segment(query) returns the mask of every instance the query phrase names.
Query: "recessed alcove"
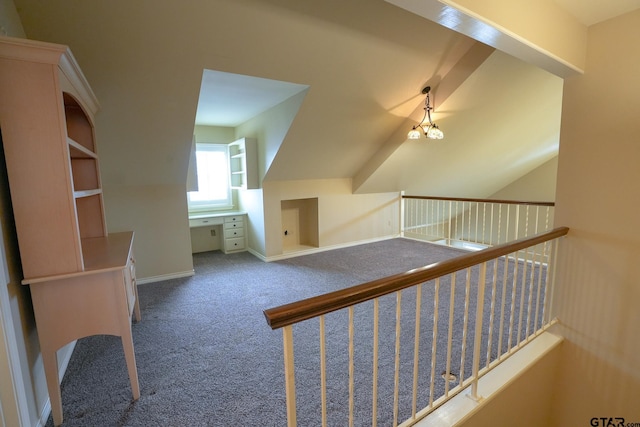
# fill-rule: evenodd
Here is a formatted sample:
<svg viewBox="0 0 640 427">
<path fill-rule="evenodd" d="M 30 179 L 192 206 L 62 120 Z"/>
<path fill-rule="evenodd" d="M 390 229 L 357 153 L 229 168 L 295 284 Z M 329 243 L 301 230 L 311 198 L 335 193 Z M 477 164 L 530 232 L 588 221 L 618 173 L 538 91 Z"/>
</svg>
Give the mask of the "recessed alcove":
<svg viewBox="0 0 640 427">
<path fill-rule="evenodd" d="M 281 201 L 282 232 L 283 252 L 288 253 L 319 247 L 318 214 L 318 198 L 308 198 L 302 199 L 285 200 Z"/>
</svg>

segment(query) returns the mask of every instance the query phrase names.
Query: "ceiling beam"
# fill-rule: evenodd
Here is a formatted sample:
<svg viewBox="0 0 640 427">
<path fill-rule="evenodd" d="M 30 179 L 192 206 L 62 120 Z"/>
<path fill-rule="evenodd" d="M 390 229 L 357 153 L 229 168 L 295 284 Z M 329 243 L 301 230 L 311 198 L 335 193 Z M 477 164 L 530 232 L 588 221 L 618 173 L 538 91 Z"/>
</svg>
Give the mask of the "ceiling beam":
<svg viewBox="0 0 640 427">
<path fill-rule="evenodd" d="M 443 78 L 438 85 L 433 88 L 433 98 L 441 105 L 491 54 L 495 49 L 482 43 L 476 42 L 469 49 Z M 353 178 L 352 184 L 354 194 L 377 169 L 407 140 L 407 133 L 416 122 L 413 117 L 422 116 L 424 112 L 424 101 L 421 97 L 420 103 L 412 113 L 373 156 L 360 169 Z"/>
<path fill-rule="evenodd" d="M 516 2 L 496 0 L 385 0 L 388 2 L 500 50 L 524 61 L 533 64 L 562 78 L 582 73 L 586 56 L 587 28 L 552 0 L 528 0 Z"/>
</svg>

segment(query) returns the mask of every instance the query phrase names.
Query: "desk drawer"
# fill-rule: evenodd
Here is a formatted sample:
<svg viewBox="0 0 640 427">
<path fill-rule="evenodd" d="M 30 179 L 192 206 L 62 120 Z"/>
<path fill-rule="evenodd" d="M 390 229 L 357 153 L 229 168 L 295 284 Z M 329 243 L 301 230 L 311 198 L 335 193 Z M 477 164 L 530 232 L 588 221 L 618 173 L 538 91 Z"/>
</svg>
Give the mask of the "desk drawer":
<svg viewBox="0 0 640 427">
<path fill-rule="evenodd" d="M 234 216 L 230 216 L 224 217 L 225 226 L 229 223 L 243 223 L 244 219 L 244 216 L 242 215 L 236 215 Z"/>
<path fill-rule="evenodd" d="M 245 241 L 244 237 L 240 237 L 236 238 L 233 238 L 225 239 L 225 252 L 230 252 L 234 251 L 243 250 L 245 249 Z"/>
<path fill-rule="evenodd" d="M 228 239 L 229 238 L 244 237 L 244 228 L 240 227 L 241 228 L 225 228 L 224 231 L 224 237 Z"/>
<path fill-rule="evenodd" d="M 242 228 L 244 227 L 244 223 L 241 218 L 240 220 L 235 221 L 231 222 L 226 222 L 225 220 L 224 226 L 225 230 L 230 229 L 238 228 Z"/>
<path fill-rule="evenodd" d="M 189 224 L 190 228 L 199 227 L 209 226 L 214 225 L 218 225 L 223 224 L 223 222 L 222 218 L 214 218 L 210 217 L 210 218 L 189 219 Z"/>
</svg>

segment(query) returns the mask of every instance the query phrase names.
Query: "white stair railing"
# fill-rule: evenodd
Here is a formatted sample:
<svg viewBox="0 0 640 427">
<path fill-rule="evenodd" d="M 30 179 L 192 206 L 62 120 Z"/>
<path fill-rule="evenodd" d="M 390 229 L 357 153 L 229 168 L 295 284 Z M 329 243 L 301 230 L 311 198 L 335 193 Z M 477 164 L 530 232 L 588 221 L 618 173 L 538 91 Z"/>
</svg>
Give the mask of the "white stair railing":
<svg viewBox="0 0 640 427">
<path fill-rule="evenodd" d="M 568 228 L 561 227 L 544 233 L 463 255 L 456 258 L 316 297 L 265 310 L 266 322 L 274 329 L 283 329 L 286 398 L 288 425 L 378 425 L 411 426 L 460 392 L 468 389 L 471 398 L 478 399 L 478 380 L 552 324 L 555 259 L 560 238 L 568 233 Z M 297 370 L 294 354 L 303 368 Z M 319 330 L 315 325 L 314 318 L 319 318 Z M 308 390 L 315 384 L 319 390 Z M 296 388 L 296 381 L 305 386 Z"/>
<path fill-rule="evenodd" d="M 553 221 L 554 203 L 462 198 L 454 198 L 402 195 L 403 224 L 403 236 L 416 239 L 469 248 L 479 248 L 508 242 L 549 230 Z"/>
</svg>

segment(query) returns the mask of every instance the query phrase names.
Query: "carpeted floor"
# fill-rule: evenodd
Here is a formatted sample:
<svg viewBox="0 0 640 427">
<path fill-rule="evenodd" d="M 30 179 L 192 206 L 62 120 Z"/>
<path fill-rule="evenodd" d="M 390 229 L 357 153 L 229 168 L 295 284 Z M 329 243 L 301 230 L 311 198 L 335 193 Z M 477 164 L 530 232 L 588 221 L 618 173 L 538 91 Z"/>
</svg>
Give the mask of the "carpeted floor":
<svg viewBox="0 0 640 427">
<path fill-rule="evenodd" d="M 120 338 L 109 336 L 88 337 L 78 342 L 62 384 L 64 426 L 286 426 L 281 330 L 273 332 L 267 325 L 262 313 L 264 309 L 397 273 L 459 255 L 464 251 L 405 239 L 394 239 L 385 241 L 315 254 L 267 264 L 247 253 L 225 255 L 218 251 L 194 255 L 195 276 L 138 286 L 143 321 L 133 325 L 134 344 L 141 390 L 141 398 L 133 403 Z M 318 321 L 312 320 L 294 328 L 298 394 L 298 426 L 319 426 Z M 327 315 L 329 426 L 346 426 L 348 362 L 346 310 Z M 371 302 L 356 307 L 355 363 L 356 425 L 371 425 Z M 392 396 L 395 332 L 395 294 L 380 298 L 379 426 L 390 425 Z M 402 293 L 402 368 L 400 419 L 410 416 L 410 394 L 413 353 L 415 290 Z M 428 403 L 433 317 L 433 284 L 423 285 L 423 299 L 421 344 L 420 403 Z M 445 381 L 440 376 L 445 362 L 444 354 L 437 353 L 436 393 L 442 393 Z M 456 306 L 464 302 L 465 286 L 464 275 L 460 275 L 456 285 Z M 450 287 L 442 281 L 440 299 L 448 302 Z M 446 320 L 441 320 L 437 337 L 447 337 Z M 454 357 L 453 373 L 461 369 L 459 348 Z M 440 319 L 448 319 L 448 311 L 440 307 Z M 462 315 L 456 308 L 455 317 L 458 325 L 462 324 Z"/>
</svg>

